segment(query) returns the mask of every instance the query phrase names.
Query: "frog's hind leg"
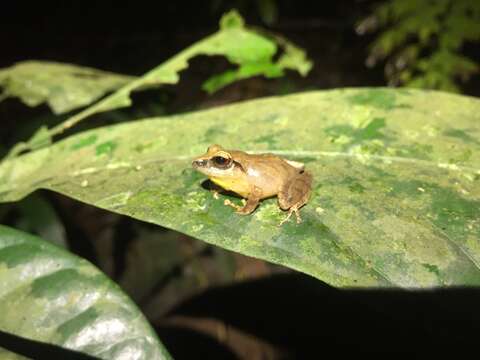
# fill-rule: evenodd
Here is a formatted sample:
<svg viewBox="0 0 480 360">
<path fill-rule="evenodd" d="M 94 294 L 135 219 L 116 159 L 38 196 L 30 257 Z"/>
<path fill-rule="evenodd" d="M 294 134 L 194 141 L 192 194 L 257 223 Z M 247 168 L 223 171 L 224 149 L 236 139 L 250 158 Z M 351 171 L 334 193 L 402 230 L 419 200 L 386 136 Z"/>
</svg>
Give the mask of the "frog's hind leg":
<svg viewBox="0 0 480 360">
<path fill-rule="evenodd" d="M 278 202 L 281 209 L 289 211 L 287 217 L 279 223 L 281 225 L 290 219 L 292 213 L 295 213 L 297 223 L 301 222 L 299 210 L 308 201 L 311 191 L 312 175 L 306 171 L 302 171 L 289 182 L 284 185 L 278 195 Z"/>
</svg>

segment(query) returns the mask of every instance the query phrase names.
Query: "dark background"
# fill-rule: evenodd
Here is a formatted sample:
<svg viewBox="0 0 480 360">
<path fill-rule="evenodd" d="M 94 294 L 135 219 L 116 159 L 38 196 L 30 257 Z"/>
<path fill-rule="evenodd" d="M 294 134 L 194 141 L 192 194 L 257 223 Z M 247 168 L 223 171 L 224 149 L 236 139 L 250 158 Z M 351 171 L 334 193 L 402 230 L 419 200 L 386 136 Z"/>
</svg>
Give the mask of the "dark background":
<svg viewBox="0 0 480 360">
<path fill-rule="evenodd" d="M 434 352 L 448 349 L 460 351 L 476 344 L 480 328 L 479 293 L 478 289 L 457 289 L 422 291 L 338 290 L 302 274 L 288 271 L 211 288 L 178 304 L 165 319 L 154 323 L 162 341 L 175 359 L 208 358 L 236 358 L 231 348 L 232 342 L 241 347 L 243 339 L 222 341 L 222 337 L 199 331 L 194 319 L 216 319 L 223 327 L 230 326 L 252 336 L 254 342 L 246 341 L 250 359 L 291 358 L 305 359 L 322 357 L 329 350 L 338 355 L 348 352 L 363 353 L 387 352 L 430 355 Z M 224 1 L 178 1 L 136 2 L 123 3 L 112 1 L 83 2 L 77 1 L 3 1 L 0 10 L 0 67 L 9 66 L 18 61 L 34 59 L 67 62 L 132 75 L 140 75 L 217 29 L 218 18 L 236 2 Z M 354 30 L 355 23 L 370 13 L 372 5 L 381 1 L 275 1 L 278 9 L 278 20 L 269 27 L 263 22 L 254 1 L 237 1 L 238 8 L 248 24 L 266 27 L 285 36 L 305 49 L 314 62 L 314 69 L 305 79 L 291 72 L 284 78 L 270 80 L 255 78 L 238 82 L 210 96 L 200 90 L 200 84 L 210 76 L 231 66 L 223 59 L 200 57 L 193 60 L 178 85 L 167 87 L 161 93 L 148 92 L 133 99 L 138 106 L 157 100 L 162 104 L 162 112 L 166 114 L 208 107 L 253 98 L 309 89 L 323 89 L 354 86 L 381 86 L 385 84 L 382 66 L 368 70 L 364 64 L 373 35 L 359 37 Z M 95 214 L 86 220 L 77 220 L 78 207 L 88 207 L 54 194 L 42 194 L 53 204 L 65 224 L 71 250 L 99 265 L 99 260 L 91 243 L 96 233 L 86 231 L 82 221 L 100 221 L 110 215 L 98 209 L 83 210 Z M 25 138 L 35 130 L 28 127 L 29 120 L 46 114 L 49 110 L 43 106 L 33 109 L 27 108 L 13 98 L 0 104 L 0 143 L 7 148 L 17 141 L 20 132 Z M 129 240 L 124 236 L 116 240 L 119 268 L 112 276 L 121 272 L 123 253 Z M 135 219 L 122 219 L 115 223 L 127 237 Z M 480 92 L 477 78 L 465 87 L 465 94 L 478 96 Z M 18 215 L 14 212 L 4 220 L 12 225 Z M 477 47 L 469 47 L 468 52 L 479 55 Z M 113 121 L 99 119 L 95 126 Z M 262 341 L 269 344 L 268 351 L 262 345 Z M 128 117 L 132 110 L 125 110 Z M 180 321 L 189 318 L 190 323 Z"/>
</svg>

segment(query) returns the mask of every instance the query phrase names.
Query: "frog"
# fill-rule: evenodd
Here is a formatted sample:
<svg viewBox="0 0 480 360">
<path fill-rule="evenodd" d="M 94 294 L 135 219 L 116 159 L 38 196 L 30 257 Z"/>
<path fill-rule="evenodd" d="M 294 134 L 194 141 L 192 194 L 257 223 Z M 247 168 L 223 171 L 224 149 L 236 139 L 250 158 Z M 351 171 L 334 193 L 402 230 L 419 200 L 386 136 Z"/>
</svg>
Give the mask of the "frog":
<svg viewBox="0 0 480 360">
<path fill-rule="evenodd" d="M 221 188 L 239 195 L 242 199 L 243 206 L 237 205 L 227 199 L 223 203 L 234 208 L 238 214 L 245 215 L 252 214 L 263 199 L 277 196 L 279 208 L 288 212 L 287 216 L 280 222 L 279 227 L 286 222 L 295 214 L 297 225 L 302 222 L 299 210 L 308 202 L 310 198 L 313 178 L 311 173 L 306 171 L 304 163 L 286 159 L 271 153 L 253 154 L 238 150 L 226 150 L 221 145 L 213 144 L 207 148 L 206 153 L 194 158 L 191 167 L 207 176 L 209 180 Z M 218 199 L 218 191 L 214 191 L 214 197 Z"/>
</svg>

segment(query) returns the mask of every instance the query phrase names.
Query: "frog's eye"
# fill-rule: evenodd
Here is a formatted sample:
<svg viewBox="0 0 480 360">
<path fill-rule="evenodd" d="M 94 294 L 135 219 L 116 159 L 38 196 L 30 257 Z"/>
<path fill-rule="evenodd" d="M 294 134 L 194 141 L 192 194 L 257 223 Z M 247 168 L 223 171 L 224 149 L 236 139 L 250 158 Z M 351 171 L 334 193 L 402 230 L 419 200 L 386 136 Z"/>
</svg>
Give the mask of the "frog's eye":
<svg viewBox="0 0 480 360">
<path fill-rule="evenodd" d="M 230 165 L 233 159 L 221 156 L 216 156 L 212 158 L 212 160 L 215 165 L 216 166 L 220 168 L 228 168 Z"/>
</svg>

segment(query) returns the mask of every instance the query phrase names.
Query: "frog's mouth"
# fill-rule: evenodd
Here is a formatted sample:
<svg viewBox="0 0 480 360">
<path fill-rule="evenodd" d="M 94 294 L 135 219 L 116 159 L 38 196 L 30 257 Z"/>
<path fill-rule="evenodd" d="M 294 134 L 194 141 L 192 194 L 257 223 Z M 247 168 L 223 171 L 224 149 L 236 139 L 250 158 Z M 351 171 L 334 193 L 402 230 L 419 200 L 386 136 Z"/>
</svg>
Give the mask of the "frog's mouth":
<svg viewBox="0 0 480 360">
<path fill-rule="evenodd" d="M 203 159 L 197 159 L 199 160 L 194 160 L 192 163 L 192 167 L 196 169 L 203 168 L 207 165 L 208 161 L 209 160 Z"/>
<path fill-rule="evenodd" d="M 208 165 L 208 160 L 204 159 L 197 159 L 192 162 L 192 168 L 208 176 L 210 173 Z"/>
<path fill-rule="evenodd" d="M 225 168 L 215 166 L 218 165 L 214 163 L 209 159 L 197 159 L 192 162 L 192 167 L 196 170 L 210 177 L 219 177 L 219 178 L 239 176 L 238 171 L 241 170 L 236 163 L 232 161 L 230 165 Z"/>
</svg>

